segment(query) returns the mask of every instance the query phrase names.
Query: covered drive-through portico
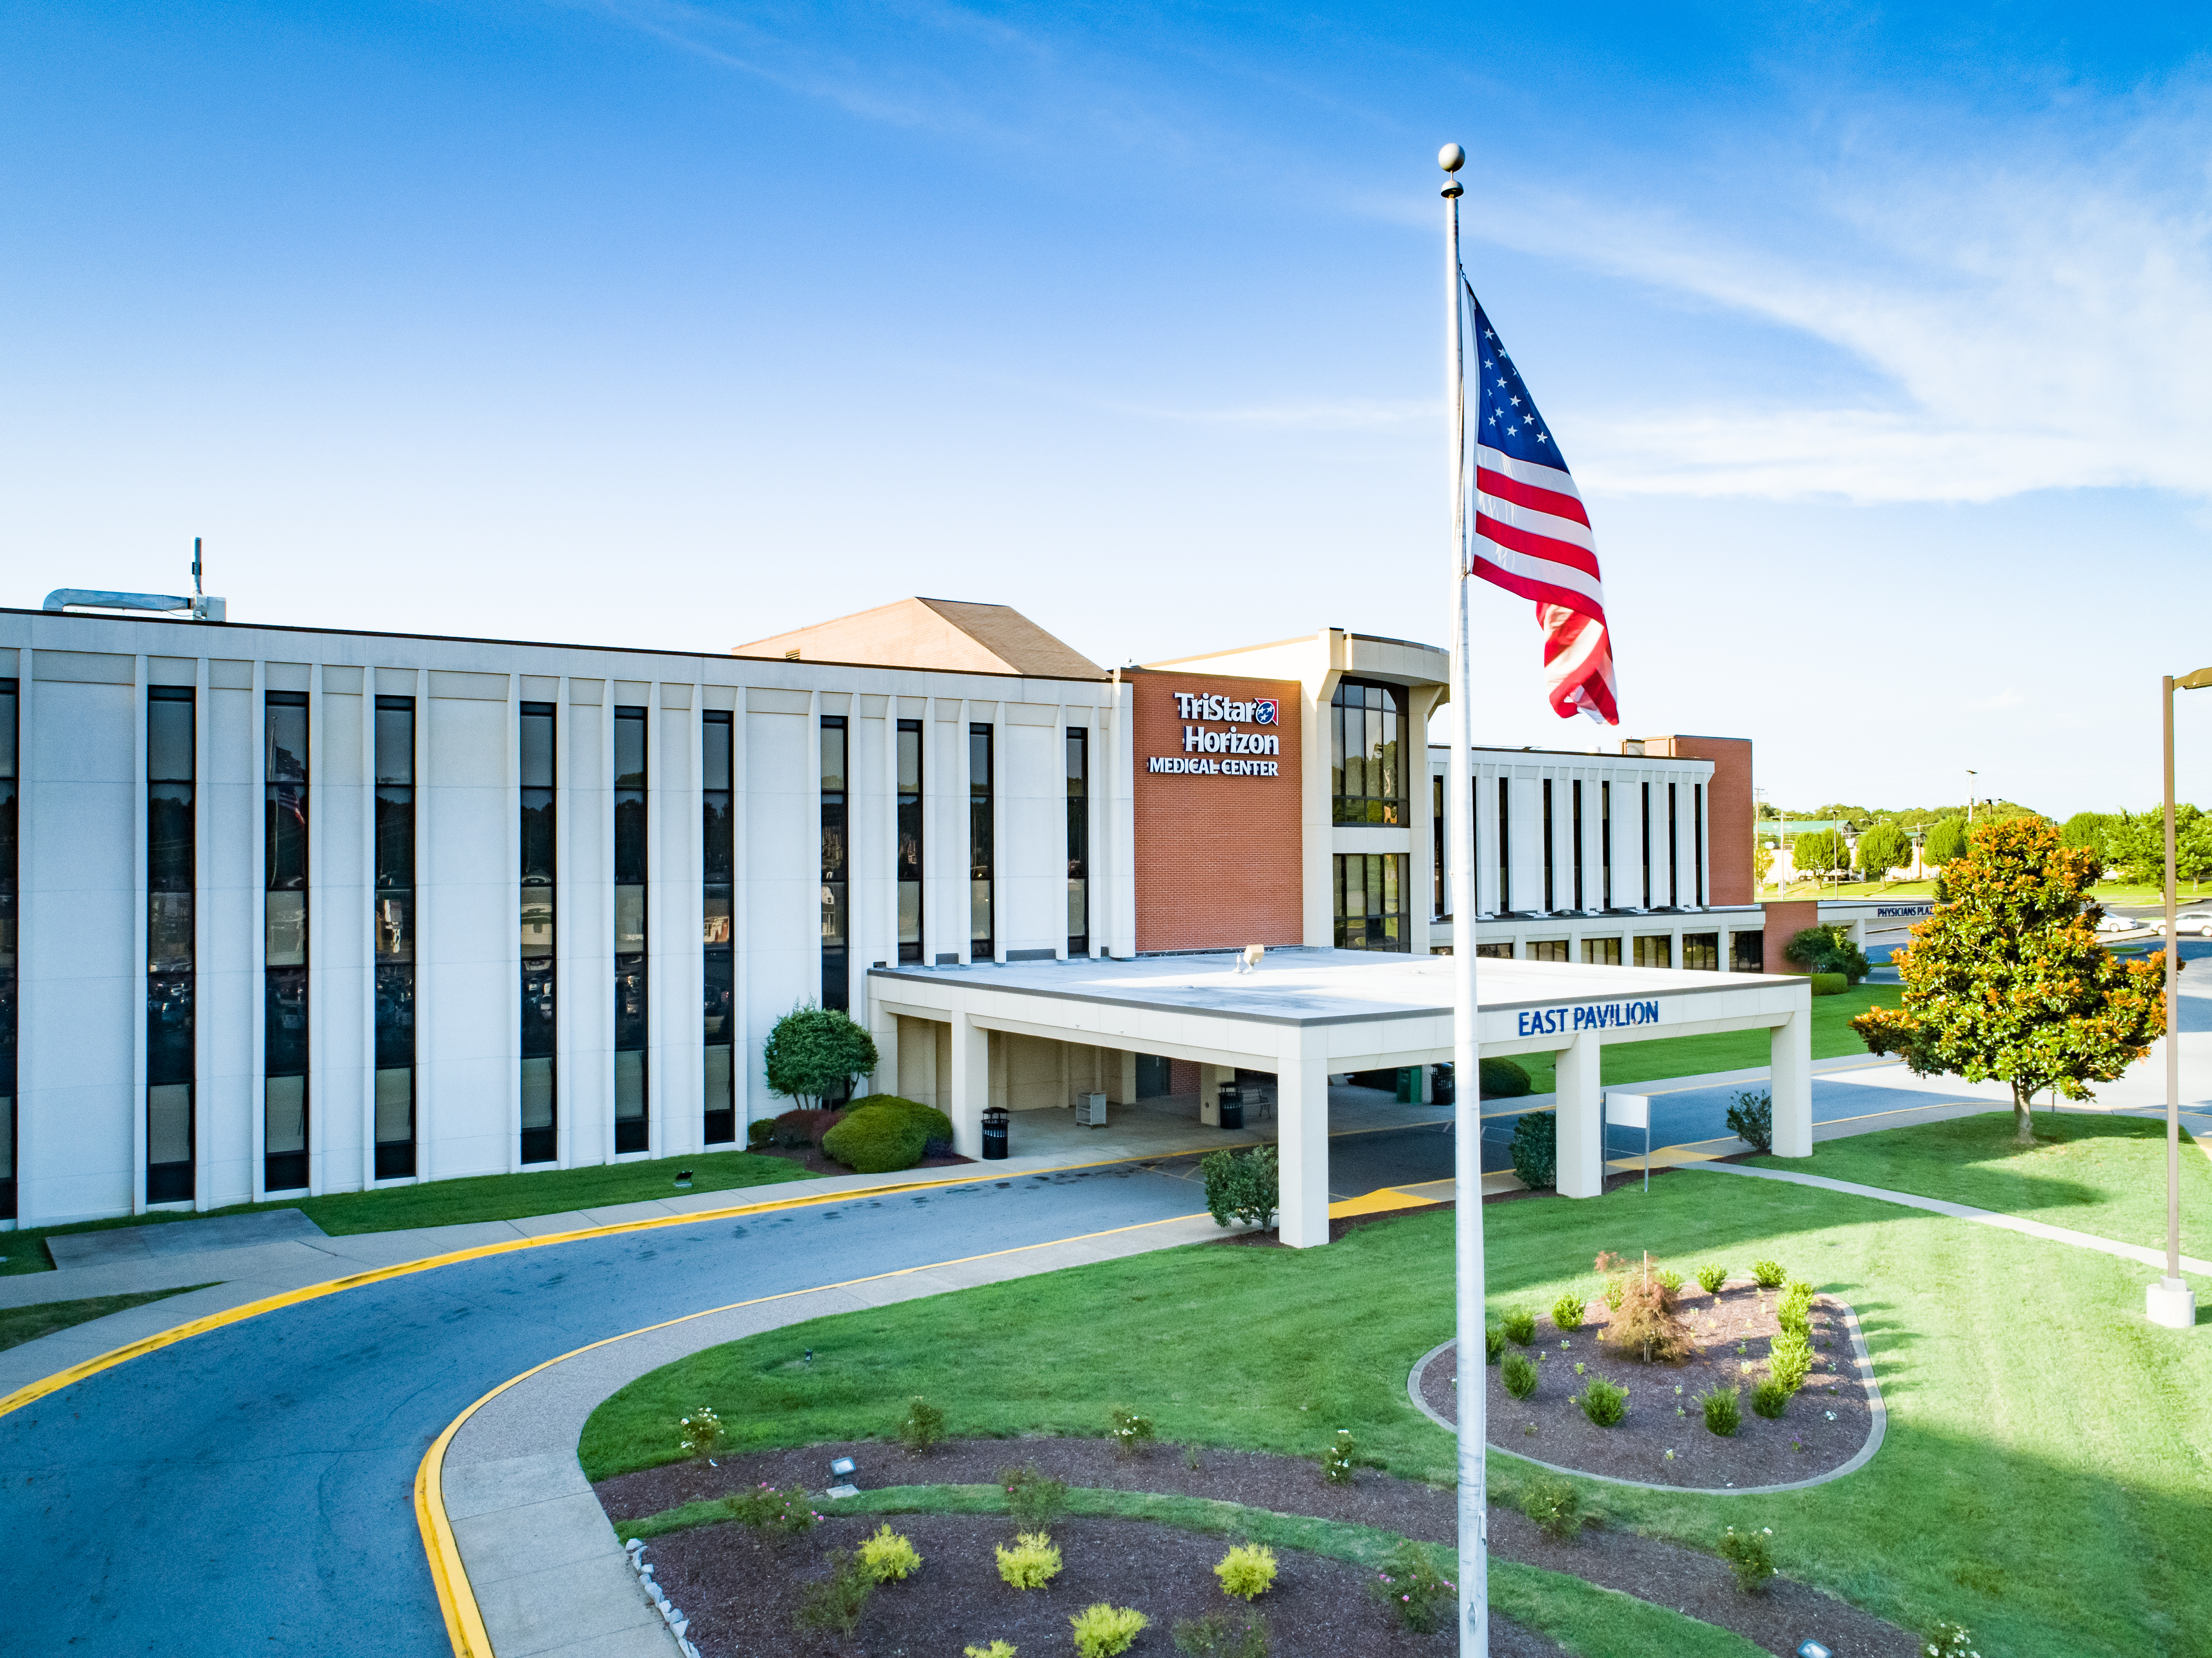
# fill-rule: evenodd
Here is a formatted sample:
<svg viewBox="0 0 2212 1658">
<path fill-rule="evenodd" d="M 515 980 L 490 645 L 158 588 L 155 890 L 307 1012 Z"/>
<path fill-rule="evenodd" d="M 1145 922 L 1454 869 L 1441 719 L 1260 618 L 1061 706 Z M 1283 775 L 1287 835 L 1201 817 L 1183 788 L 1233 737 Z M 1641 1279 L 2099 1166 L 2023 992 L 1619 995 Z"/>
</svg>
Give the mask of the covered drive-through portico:
<svg viewBox="0 0 2212 1658">
<path fill-rule="evenodd" d="M 921 1078 L 902 1091 L 931 1093 L 954 1123 L 956 1150 L 980 1156 L 983 1112 L 1006 1088 L 993 1072 L 994 1037 L 1060 1045 L 1061 1090 L 1103 1091 L 1116 1103 L 1133 1102 L 1136 1055 L 1157 1055 L 1209 1067 L 1269 1072 L 1276 1078 L 1282 1241 L 1300 1248 L 1328 1242 L 1328 1078 L 1333 1073 L 1441 1063 L 1453 1059 L 1450 960 L 1297 948 L 1272 952 L 1247 972 L 1237 955 L 1205 955 L 937 968 L 878 967 L 868 974 L 868 1021 L 882 1055 L 878 1078 Z M 1486 959 L 1479 974 L 1480 1039 L 1485 1055 L 1557 1053 L 1558 1190 L 1568 1197 L 1597 1196 L 1604 1180 L 1599 1054 L 1607 1042 L 1761 1028 L 1771 1031 L 1774 1152 L 1803 1157 L 1811 1154 L 1809 982 L 1799 977 Z"/>
</svg>

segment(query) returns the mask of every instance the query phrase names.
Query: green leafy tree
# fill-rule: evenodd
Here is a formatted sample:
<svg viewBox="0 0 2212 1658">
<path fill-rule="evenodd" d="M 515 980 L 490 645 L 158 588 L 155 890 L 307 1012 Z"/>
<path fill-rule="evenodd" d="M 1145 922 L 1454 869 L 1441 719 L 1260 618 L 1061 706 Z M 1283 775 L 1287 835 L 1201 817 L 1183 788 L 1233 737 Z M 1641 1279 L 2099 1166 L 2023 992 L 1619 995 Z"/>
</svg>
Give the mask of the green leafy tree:
<svg viewBox="0 0 2212 1658">
<path fill-rule="evenodd" d="M 2136 813 L 2122 812 L 2112 819 L 2106 832 L 2105 850 L 2109 861 L 2129 884 L 2162 886 L 2164 879 L 2164 844 L 2163 807 Z M 2189 803 L 2179 803 L 2176 808 L 2176 865 L 2178 879 L 2198 882 L 2212 872 L 2212 817 Z"/>
<path fill-rule="evenodd" d="M 1877 823 L 1861 835 L 1856 851 L 1858 871 L 1869 880 L 1885 880 L 1890 870 L 1911 864 L 1911 843 L 1904 830 L 1893 823 Z"/>
<path fill-rule="evenodd" d="M 1923 861 L 1929 865 L 1941 867 L 1964 855 L 1967 849 L 1967 825 L 1962 818 L 1953 817 L 1941 819 L 1928 831 L 1923 847 Z"/>
<path fill-rule="evenodd" d="M 1848 927 L 1831 923 L 1802 930 L 1794 935 L 1784 950 L 1786 957 L 1812 973 L 1844 975 L 1850 984 L 1855 985 L 1865 979 L 1871 967 L 1864 953 L 1852 942 Z"/>
<path fill-rule="evenodd" d="M 2118 815 L 2083 810 L 2069 817 L 2061 827 L 2061 841 L 2067 847 L 2091 851 L 2100 860 L 2100 865 L 2111 862 L 2108 839 L 2110 830 L 2118 820 Z"/>
<path fill-rule="evenodd" d="M 1800 875 L 1818 876 L 1850 867 L 1850 857 L 1848 845 L 1842 835 L 1830 829 L 1796 836 L 1791 842 L 1792 862 Z"/>
<path fill-rule="evenodd" d="M 2112 1081 L 2165 1030 L 2161 957 L 2124 964 L 2099 942 L 2093 927 L 2102 909 L 2085 898 L 2097 875 L 2097 859 L 2088 850 L 2062 846 L 2057 829 L 2040 818 L 2021 817 L 1975 826 L 1966 853 L 1947 865 L 1943 878 L 1948 899 L 1893 958 L 1901 975 L 1901 1006 L 1873 1008 L 1850 1023 L 1873 1053 L 1899 1054 L 1917 1075 L 1954 1074 L 1970 1081 L 2003 1080 L 2011 1087 L 2018 1141 L 2032 1144 L 2032 1098 L 2046 1089 L 2075 1101 L 2094 1097 L 2088 1084 Z"/>
<path fill-rule="evenodd" d="M 763 1048 L 767 1082 L 772 1092 L 817 1106 L 824 1099 L 848 1097 L 857 1081 L 876 1070 L 878 1051 L 866 1031 L 842 1011 L 803 1003 L 777 1020 Z"/>
</svg>

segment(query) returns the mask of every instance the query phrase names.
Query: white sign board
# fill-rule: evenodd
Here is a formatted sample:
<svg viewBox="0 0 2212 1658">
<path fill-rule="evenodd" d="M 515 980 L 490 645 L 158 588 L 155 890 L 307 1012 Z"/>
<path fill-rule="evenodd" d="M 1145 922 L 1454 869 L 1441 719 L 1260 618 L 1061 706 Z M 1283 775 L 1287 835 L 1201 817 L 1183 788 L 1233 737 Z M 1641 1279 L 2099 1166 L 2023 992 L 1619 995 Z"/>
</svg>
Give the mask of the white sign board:
<svg viewBox="0 0 2212 1658">
<path fill-rule="evenodd" d="M 1650 1096 L 1608 1092 L 1606 1101 L 1606 1115 L 1609 1123 L 1619 1126 L 1650 1127 Z"/>
</svg>

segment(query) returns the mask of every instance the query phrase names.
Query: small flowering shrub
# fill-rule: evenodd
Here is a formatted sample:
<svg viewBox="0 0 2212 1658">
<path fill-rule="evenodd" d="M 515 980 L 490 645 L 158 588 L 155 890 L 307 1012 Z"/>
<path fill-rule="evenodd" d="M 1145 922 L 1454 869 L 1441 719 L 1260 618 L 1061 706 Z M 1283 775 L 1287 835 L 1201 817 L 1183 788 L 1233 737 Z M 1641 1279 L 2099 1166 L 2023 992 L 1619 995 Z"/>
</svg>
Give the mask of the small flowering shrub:
<svg viewBox="0 0 2212 1658">
<path fill-rule="evenodd" d="M 1325 1480 L 1333 1485 L 1350 1485 L 1355 1478 L 1355 1442 L 1349 1430 L 1339 1430 L 1331 1443 L 1323 1452 L 1322 1468 Z"/>
<path fill-rule="evenodd" d="M 921 1395 L 914 1395 L 896 1427 L 896 1437 L 911 1455 L 923 1455 L 945 1436 L 945 1412 Z"/>
<path fill-rule="evenodd" d="M 1486 1327 L 1485 1339 L 1486 1363 L 1492 1364 L 1498 1363 L 1505 1345 L 1505 1336 L 1504 1331 L 1496 1325 Z"/>
<path fill-rule="evenodd" d="M 1801 1334 L 1784 1333 L 1772 1340 L 1769 1357 L 1770 1376 L 1793 1392 L 1803 1385 L 1812 1368 L 1813 1356 L 1809 1345 Z"/>
<path fill-rule="evenodd" d="M 857 1625 L 876 1585 L 860 1562 L 847 1551 L 836 1550 L 826 1558 L 831 1570 L 828 1576 L 808 1582 L 802 1588 L 796 1620 L 802 1630 L 830 1631 L 849 1637 Z"/>
<path fill-rule="evenodd" d="M 1719 1264 L 1709 1264 L 1698 1269 L 1696 1275 L 1697 1283 L 1710 1295 L 1717 1296 L 1724 1287 L 1728 1276 L 1728 1267 Z"/>
<path fill-rule="evenodd" d="M 1752 1272 L 1754 1280 L 1760 1287 L 1770 1289 L 1780 1286 L 1785 1281 L 1786 1272 L 1779 1264 L 1771 1260 L 1759 1260 L 1753 1264 Z"/>
<path fill-rule="evenodd" d="M 1771 1375 L 1758 1384 L 1753 1393 L 1752 1404 L 1754 1412 L 1765 1419 L 1779 1419 L 1784 1413 L 1793 1391 L 1776 1377 Z"/>
<path fill-rule="evenodd" d="M 1000 1469 L 997 1479 L 1005 1493 L 1008 1512 L 1016 1521 L 1018 1532 L 1043 1533 L 1066 1511 L 1067 1486 L 1065 1481 L 1042 1475 L 1032 1460 L 1018 1467 L 1009 1467 Z"/>
<path fill-rule="evenodd" d="M 723 1426 L 717 1414 L 708 1407 L 700 1406 L 679 1420 L 679 1444 L 687 1455 L 703 1460 L 711 1455 L 719 1446 L 724 1436 Z"/>
<path fill-rule="evenodd" d="M 1524 1489 L 1522 1502 L 1523 1511 L 1545 1535 L 1555 1541 L 1568 1541 L 1577 1535 L 1583 1521 L 1577 1487 L 1564 1479 L 1551 1476 L 1539 1476 Z"/>
<path fill-rule="evenodd" d="M 1174 1628 L 1173 1639 L 1177 1650 L 1193 1658 L 1270 1658 L 1271 1632 L 1264 1616 L 1248 1607 L 1231 1612 L 1219 1609 L 1198 1619 L 1178 1621 Z"/>
<path fill-rule="evenodd" d="M 1526 1400 L 1536 1391 L 1540 1373 L 1536 1364 L 1522 1353 L 1516 1351 L 1506 1355 L 1501 1371 L 1502 1382 L 1510 1395 L 1517 1400 Z"/>
<path fill-rule="evenodd" d="M 1723 1388 L 1717 1385 L 1698 1397 L 1708 1430 L 1719 1436 L 1734 1436 L 1741 1425 L 1740 1395 L 1735 1388 Z"/>
<path fill-rule="evenodd" d="M 1552 1305 L 1551 1315 L 1555 1327 L 1563 1332 L 1579 1328 L 1583 1321 L 1587 1303 L 1571 1292 L 1563 1295 Z"/>
<path fill-rule="evenodd" d="M 1731 1525 L 1724 1531 L 1717 1552 L 1735 1570 L 1741 1592 L 1758 1593 L 1778 1570 L 1772 1560 L 1770 1543 L 1771 1528 L 1738 1530 Z"/>
<path fill-rule="evenodd" d="M 1417 1634 L 1432 1634 L 1450 1621 L 1456 1601 L 1456 1586 L 1440 1573 L 1422 1546 L 1408 1541 L 1401 1543 L 1385 1559 L 1368 1588 L 1400 1627 Z"/>
<path fill-rule="evenodd" d="M 1249 1602 L 1273 1588 L 1278 1568 L 1276 1558 L 1270 1547 L 1247 1543 L 1232 1547 L 1214 1569 L 1224 1593 Z"/>
<path fill-rule="evenodd" d="M 1012 1547 L 997 1546 L 994 1552 L 1001 1580 L 1017 1589 L 1028 1590 L 1043 1588 L 1062 1570 L 1062 1555 L 1046 1533 L 1018 1533 Z"/>
<path fill-rule="evenodd" d="M 804 1534 L 823 1518 L 812 1509 L 805 1489 L 797 1486 L 780 1490 L 763 1481 L 750 1491 L 737 1493 L 724 1499 L 724 1504 L 733 1519 L 756 1531 L 770 1531 L 790 1536 Z"/>
<path fill-rule="evenodd" d="M 1595 1377 L 1589 1378 L 1578 1403 L 1588 1418 L 1597 1426 L 1609 1428 L 1618 1425 L 1625 1418 L 1629 1396 L 1626 1389 Z"/>
<path fill-rule="evenodd" d="M 1517 1345 L 1527 1346 L 1534 1341 L 1535 1329 L 1534 1315 L 1525 1309 L 1516 1308 L 1506 1311 L 1501 1321 L 1501 1326 L 1506 1336 Z"/>
<path fill-rule="evenodd" d="M 1971 1632 L 1965 1626 L 1944 1620 L 1935 1626 L 1921 1648 L 1925 1658 L 1980 1658 L 1980 1655 L 1972 1648 Z"/>
<path fill-rule="evenodd" d="M 963 1658 L 1017 1658 L 1018 1648 L 1013 1644 L 1001 1639 L 994 1639 L 987 1643 L 980 1645 L 971 1644 L 963 1648 Z"/>
<path fill-rule="evenodd" d="M 1109 1437 L 1117 1451 L 1126 1455 L 1133 1455 L 1157 1436 L 1152 1419 L 1121 1406 L 1113 1406 L 1109 1412 Z"/>
<path fill-rule="evenodd" d="M 863 1540 L 859 1547 L 859 1559 L 872 1582 L 878 1584 L 893 1581 L 902 1581 L 921 1564 L 921 1558 L 906 1536 L 895 1533 L 886 1522 L 873 1534 Z"/>
<path fill-rule="evenodd" d="M 1145 1614 L 1133 1608 L 1116 1607 L 1103 1600 L 1071 1617 L 1074 1645 L 1080 1658 L 1111 1658 L 1127 1651 L 1151 1621 Z"/>
</svg>

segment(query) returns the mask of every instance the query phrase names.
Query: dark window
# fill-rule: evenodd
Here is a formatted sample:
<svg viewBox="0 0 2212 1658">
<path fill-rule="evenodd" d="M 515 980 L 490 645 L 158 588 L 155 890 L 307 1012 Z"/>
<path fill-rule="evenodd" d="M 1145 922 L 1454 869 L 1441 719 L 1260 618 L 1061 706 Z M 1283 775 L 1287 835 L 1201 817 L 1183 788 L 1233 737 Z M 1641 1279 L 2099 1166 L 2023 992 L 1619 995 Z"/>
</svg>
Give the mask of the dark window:
<svg viewBox="0 0 2212 1658">
<path fill-rule="evenodd" d="M 994 733 L 991 726 L 980 724 L 969 726 L 970 960 L 985 961 L 995 958 L 994 911 Z"/>
<path fill-rule="evenodd" d="M 1672 966 L 1672 938 L 1668 935 L 1638 936 L 1633 940 L 1634 965 L 1640 967 L 1668 968 Z"/>
<path fill-rule="evenodd" d="M 850 940 L 848 768 L 849 763 L 848 721 L 841 717 L 823 717 L 820 727 L 821 1005 L 842 1011 L 849 1008 L 849 968 Z"/>
<path fill-rule="evenodd" d="M 557 1052 L 556 704 L 526 701 L 520 705 L 519 725 L 520 890 L 518 896 L 520 992 L 519 1162 L 526 1164 L 558 1161 Z"/>
<path fill-rule="evenodd" d="M 148 798 L 149 893 L 146 1070 L 147 1202 L 190 1201 L 196 1194 L 194 973 L 196 963 L 195 692 L 191 688 L 161 686 L 149 689 L 146 733 Z"/>
<path fill-rule="evenodd" d="M 1336 854 L 1333 859 L 1335 917 L 1335 941 L 1337 948 L 1401 952 L 1411 950 L 1409 914 L 1406 902 L 1409 859 L 1405 854 Z"/>
<path fill-rule="evenodd" d="M 736 1139 L 733 1011 L 734 973 L 733 893 L 734 836 L 732 780 L 734 718 L 729 710 L 705 710 L 702 731 L 703 932 L 702 936 L 703 1142 L 709 1145 L 728 1144 Z"/>
<path fill-rule="evenodd" d="M 642 707 L 617 707 L 614 710 L 615 1082 L 614 1148 L 617 1154 L 645 1151 L 650 1148 L 647 1053 L 647 710 Z"/>
<path fill-rule="evenodd" d="M 1541 784 L 1541 806 L 1543 850 L 1543 909 L 1548 913 L 1555 908 L 1555 829 L 1553 812 L 1553 782 L 1547 778 Z"/>
<path fill-rule="evenodd" d="M 17 681 L 0 678 L 0 1220 L 16 1218 L 17 1113 L 16 1109 L 19 891 L 17 807 L 19 736 Z"/>
<path fill-rule="evenodd" d="M 1446 906 L 1446 885 L 1447 875 L 1444 778 L 1432 778 L 1432 883 L 1431 914 L 1437 920 L 1450 919 Z"/>
<path fill-rule="evenodd" d="M 267 1193 L 306 1188 L 309 1180 L 308 905 L 309 711 L 307 693 L 271 690 L 264 694 L 264 1188 Z"/>
<path fill-rule="evenodd" d="M 923 961 L 924 792 L 922 725 L 919 720 L 900 720 L 896 730 L 896 878 L 897 890 L 898 959 L 902 963 Z"/>
<path fill-rule="evenodd" d="M 1733 932 L 1730 936 L 1730 968 L 1732 971 L 1746 973 L 1764 973 L 1763 949 L 1764 938 L 1762 931 Z"/>
<path fill-rule="evenodd" d="M 1701 908 L 1706 904 L 1705 843 L 1705 785 L 1692 785 L 1694 821 L 1692 849 L 1696 904 Z"/>
<path fill-rule="evenodd" d="M 1652 872 L 1651 837 L 1650 786 L 1648 781 L 1639 785 L 1641 797 L 1640 818 L 1643 884 L 1639 903 L 1642 908 L 1655 908 L 1651 877 Z"/>
<path fill-rule="evenodd" d="M 1571 820 L 1573 888 L 1573 908 L 1578 911 L 1585 908 L 1583 823 L 1583 803 L 1584 785 L 1579 779 L 1571 783 Z"/>
<path fill-rule="evenodd" d="M 1666 786 L 1667 810 L 1667 859 L 1669 881 L 1668 902 L 1670 908 L 1679 908 L 1680 888 L 1679 877 L 1679 838 L 1676 785 L 1670 783 Z"/>
<path fill-rule="evenodd" d="M 1501 914 L 1512 909 L 1510 858 L 1510 782 L 1501 776 L 1498 780 L 1497 816 L 1498 850 L 1498 909 Z"/>
<path fill-rule="evenodd" d="M 1405 691 L 1398 687 L 1344 678 L 1340 681 L 1331 700 L 1330 723 L 1334 822 L 1340 824 L 1402 824 L 1407 822 L 1405 765 Z"/>
<path fill-rule="evenodd" d="M 1477 943 L 1474 952 L 1477 957 L 1489 959 L 1513 959 L 1514 947 L 1510 942 L 1493 943 Z"/>
<path fill-rule="evenodd" d="M 416 826 L 414 698 L 379 695 L 374 708 L 376 847 L 374 906 L 375 974 L 374 1179 L 410 1177 L 416 1171 L 415 1056 Z"/>
<path fill-rule="evenodd" d="M 1089 922 L 1089 879 L 1088 732 L 1081 728 L 1069 728 L 1066 732 L 1067 893 L 1067 955 L 1071 959 L 1090 954 Z"/>
<path fill-rule="evenodd" d="M 1565 963 L 1570 960 L 1568 940 L 1564 938 L 1528 941 L 1526 949 L 1526 960 Z"/>
<path fill-rule="evenodd" d="M 1585 963 L 1619 966 L 1621 963 L 1621 940 L 1618 938 L 1587 938 L 1583 941 L 1583 960 Z"/>
<path fill-rule="evenodd" d="M 1613 825 L 1611 806 L 1611 782 L 1606 781 L 1600 784 L 1600 826 L 1602 907 L 1607 910 L 1613 908 Z"/>
<path fill-rule="evenodd" d="M 1681 967 L 1686 969 L 1716 971 L 1720 969 L 1720 943 L 1718 932 L 1684 934 L 1681 940 Z"/>
</svg>

